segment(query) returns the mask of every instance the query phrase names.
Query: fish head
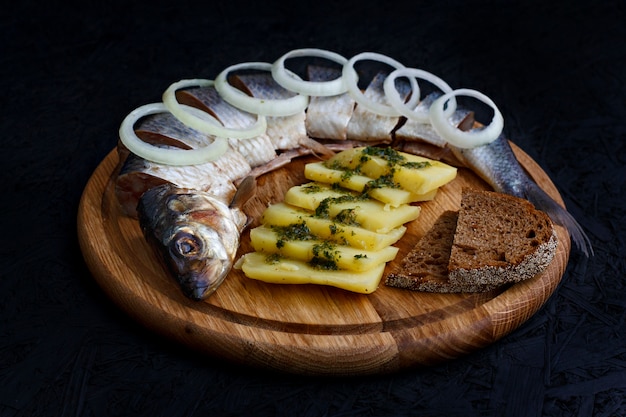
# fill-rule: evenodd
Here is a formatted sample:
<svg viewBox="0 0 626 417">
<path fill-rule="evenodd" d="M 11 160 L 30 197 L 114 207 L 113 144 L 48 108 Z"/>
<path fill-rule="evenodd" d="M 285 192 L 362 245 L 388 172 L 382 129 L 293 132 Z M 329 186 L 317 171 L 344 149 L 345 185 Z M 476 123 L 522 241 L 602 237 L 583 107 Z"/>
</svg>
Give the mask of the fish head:
<svg viewBox="0 0 626 417">
<path fill-rule="evenodd" d="M 232 267 L 239 244 L 240 226 L 234 215 L 238 210 L 232 210 L 225 204 L 217 200 L 207 193 L 196 190 L 182 189 L 166 183 L 147 191 L 142 195 L 137 210 L 141 227 L 148 241 L 154 246 L 163 262 L 187 296 L 195 300 L 205 299 L 215 291 L 225 279 Z"/>
<path fill-rule="evenodd" d="M 171 234 L 164 242 L 166 252 L 164 258 L 170 270 L 175 277 L 186 296 L 196 300 L 201 300 L 206 298 L 214 292 L 221 284 L 231 269 L 233 261 L 218 232 L 209 226 L 199 223 L 186 223 L 173 228 Z"/>
</svg>

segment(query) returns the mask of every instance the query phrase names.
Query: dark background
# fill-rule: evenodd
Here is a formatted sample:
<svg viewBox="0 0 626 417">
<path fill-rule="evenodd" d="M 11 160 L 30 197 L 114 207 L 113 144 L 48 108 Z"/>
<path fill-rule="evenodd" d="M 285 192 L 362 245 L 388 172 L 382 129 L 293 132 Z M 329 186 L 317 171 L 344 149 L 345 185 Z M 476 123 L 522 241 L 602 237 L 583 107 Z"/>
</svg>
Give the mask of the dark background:
<svg viewBox="0 0 626 417">
<path fill-rule="evenodd" d="M 623 1 L 572 2 L 568 1 L 432 1 L 396 2 L 384 1 L 288 2 L 283 5 L 237 1 L 198 2 L 178 1 L 142 3 L 117 0 L 106 2 L 11 2 L 0 10 L 0 124 L 2 175 L 2 275 L 0 281 L 0 416 L 267 416 L 376 416 L 399 415 L 440 416 L 626 416 L 625 210 L 626 174 L 626 7 Z M 458 360 L 426 369 L 413 369 L 393 375 L 352 378 L 314 378 L 257 371 L 203 356 L 148 331 L 123 314 L 100 290 L 83 262 L 76 235 L 76 214 L 81 193 L 96 166 L 117 143 L 117 130 L 124 116 L 137 106 L 158 100 L 168 84 L 183 78 L 214 78 L 225 66 L 244 61 L 272 61 L 289 50 L 306 47 L 327 48 L 348 57 L 367 50 L 386 54 L 411 67 L 423 68 L 443 77 L 454 88 L 474 88 L 487 94 L 501 107 L 508 136 L 532 156 L 554 180 L 571 212 L 581 221 L 595 246 L 595 257 L 587 259 L 574 249 L 561 285 L 543 308 L 526 323 L 499 342 Z"/>
</svg>

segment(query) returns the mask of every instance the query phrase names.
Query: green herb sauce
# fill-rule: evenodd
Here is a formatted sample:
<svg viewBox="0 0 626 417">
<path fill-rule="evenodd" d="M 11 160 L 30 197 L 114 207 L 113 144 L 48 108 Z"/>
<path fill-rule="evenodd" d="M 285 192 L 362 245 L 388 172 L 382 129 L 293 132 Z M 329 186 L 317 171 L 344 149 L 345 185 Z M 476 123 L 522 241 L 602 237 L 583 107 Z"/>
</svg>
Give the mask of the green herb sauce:
<svg viewBox="0 0 626 417">
<path fill-rule="evenodd" d="M 283 257 L 279 254 L 275 253 L 266 256 L 265 261 L 266 263 L 271 265 L 279 263 Z"/>
<path fill-rule="evenodd" d="M 314 256 L 308 264 L 318 269 L 327 270 L 337 270 L 338 268 L 337 261 L 340 257 L 340 252 L 336 249 L 336 245 L 327 241 L 325 241 L 320 243 L 313 246 L 313 252 Z"/>
<path fill-rule="evenodd" d="M 285 242 L 290 240 L 295 241 L 302 241 L 311 240 L 315 238 L 306 223 L 303 220 L 303 222 L 291 224 L 286 226 L 280 226 L 272 225 L 271 228 L 277 235 L 278 237 L 276 244 L 277 248 L 281 248 L 284 247 Z"/>
</svg>

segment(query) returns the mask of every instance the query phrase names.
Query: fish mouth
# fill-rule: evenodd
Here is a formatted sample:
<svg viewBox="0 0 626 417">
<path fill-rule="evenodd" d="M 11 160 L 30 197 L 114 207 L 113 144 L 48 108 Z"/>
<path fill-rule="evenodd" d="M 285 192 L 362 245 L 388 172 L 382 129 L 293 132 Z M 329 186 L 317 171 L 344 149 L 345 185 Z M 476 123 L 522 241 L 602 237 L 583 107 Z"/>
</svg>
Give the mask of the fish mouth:
<svg viewBox="0 0 626 417">
<path fill-rule="evenodd" d="M 179 271 L 178 275 L 180 287 L 187 296 L 195 300 L 203 300 L 210 296 L 222 284 L 230 269 L 227 262 L 218 260 L 213 260 L 202 265 L 183 272 Z"/>
<path fill-rule="evenodd" d="M 204 299 L 208 297 L 214 290 L 210 292 L 206 291 L 210 288 L 208 287 L 197 287 L 192 290 L 191 291 L 186 293 L 188 297 L 194 300 L 199 301 Z"/>
</svg>

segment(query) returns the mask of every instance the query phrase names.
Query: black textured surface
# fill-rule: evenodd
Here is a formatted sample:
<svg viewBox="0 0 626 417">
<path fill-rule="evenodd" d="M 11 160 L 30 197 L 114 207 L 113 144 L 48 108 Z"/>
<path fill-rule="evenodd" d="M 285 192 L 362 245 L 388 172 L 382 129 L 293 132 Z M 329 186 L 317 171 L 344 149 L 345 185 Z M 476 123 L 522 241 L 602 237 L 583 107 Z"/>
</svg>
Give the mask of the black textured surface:
<svg viewBox="0 0 626 417">
<path fill-rule="evenodd" d="M 239 416 L 385 416 L 390 415 L 451 416 L 626 416 L 625 208 L 626 176 L 626 5 L 620 1 L 580 2 L 532 0 L 522 3 L 489 1 L 394 2 L 378 1 L 295 2 L 278 7 L 264 1 L 255 6 L 240 1 L 136 3 L 114 0 L 106 4 L 72 0 L 61 4 L 14 2 L 0 10 L 0 123 L 3 196 L 0 296 L 0 416 Z M 117 130 L 123 117 L 136 106 L 157 100 L 170 83 L 183 78 L 214 78 L 225 66 L 244 61 L 272 61 L 292 48 L 321 47 L 349 56 L 366 50 L 386 53 L 409 66 L 430 70 L 446 79 L 453 88 L 467 87 L 483 91 L 501 106 L 510 138 L 537 160 L 555 182 L 570 209 L 589 233 L 597 254 L 588 260 L 574 250 L 562 283 L 544 307 L 523 326 L 495 344 L 466 357 L 432 368 L 411 370 L 393 375 L 356 378 L 315 378 L 267 373 L 207 358 L 152 334 L 122 314 L 96 285 L 84 263 L 77 243 L 75 222 L 80 195 L 91 173 L 116 143 Z"/>
</svg>

